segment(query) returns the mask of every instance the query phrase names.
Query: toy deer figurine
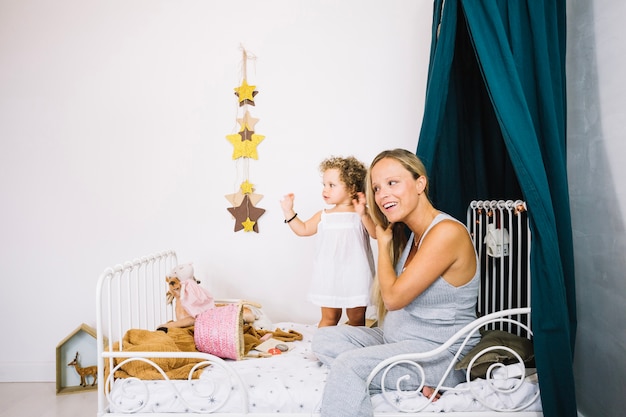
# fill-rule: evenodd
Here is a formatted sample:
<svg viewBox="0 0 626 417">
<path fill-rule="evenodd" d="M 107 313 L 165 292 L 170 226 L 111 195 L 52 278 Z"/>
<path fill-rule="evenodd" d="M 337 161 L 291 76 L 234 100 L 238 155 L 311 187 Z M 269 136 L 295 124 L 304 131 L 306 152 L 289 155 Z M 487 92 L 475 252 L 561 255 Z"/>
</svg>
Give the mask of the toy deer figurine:
<svg viewBox="0 0 626 417">
<path fill-rule="evenodd" d="M 69 363 L 68 362 L 68 366 L 74 366 L 80 377 L 80 386 L 85 387 L 87 386 L 86 379 L 87 375 L 93 377 L 93 382 L 91 386 L 95 385 L 97 381 L 97 366 L 91 366 L 83 368 L 79 366 L 78 360 L 79 356 L 79 352 L 77 352 L 75 357 L 73 361 Z"/>
</svg>

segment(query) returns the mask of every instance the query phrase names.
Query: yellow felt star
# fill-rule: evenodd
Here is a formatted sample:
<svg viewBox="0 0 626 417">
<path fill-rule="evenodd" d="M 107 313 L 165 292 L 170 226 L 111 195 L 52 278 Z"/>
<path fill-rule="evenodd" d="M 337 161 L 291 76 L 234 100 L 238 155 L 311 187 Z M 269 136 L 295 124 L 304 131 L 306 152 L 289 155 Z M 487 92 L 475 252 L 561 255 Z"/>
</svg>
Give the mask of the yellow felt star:
<svg viewBox="0 0 626 417">
<path fill-rule="evenodd" d="M 258 118 L 254 118 L 250 115 L 249 111 L 246 111 L 243 118 L 237 118 L 237 121 L 240 125 L 242 131 L 246 129 L 250 131 L 254 131 L 256 123 L 260 120 Z"/>
<path fill-rule="evenodd" d="M 225 137 L 229 140 L 234 147 L 232 158 L 234 160 L 243 157 L 251 158 L 256 160 L 258 159 L 258 155 L 256 147 L 266 136 L 254 134 L 251 136 L 251 140 L 242 140 L 241 134 L 232 134 Z"/>
<path fill-rule="evenodd" d="M 246 221 L 242 222 L 243 228 L 243 229 L 245 232 L 249 232 L 254 231 L 254 224 L 255 226 L 256 222 L 250 220 L 249 216 L 247 219 L 246 217 Z"/>
<path fill-rule="evenodd" d="M 239 87 L 234 88 L 235 92 L 239 99 L 239 102 L 244 102 L 242 101 L 247 100 L 250 102 L 254 103 L 254 97 L 256 94 L 255 90 L 256 86 L 252 85 L 248 85 L 246 80 L 244 79 L 242 83 Z"/>
<path fill-rule="evenodd" d="M 234 146 L 234 142 L 241 141 L 243 141 L 243 139 L 240 133 L 234 133 L 236 134 L 231 134 L 226 136 L 226 137 Z"/>
<path fill-rule="evenodd" d="M 246 180 L 240 186 L 240 188 L 244 195 L 245 194 L 251 194 L 253 190 L 253 184 Z"/>
</svg>

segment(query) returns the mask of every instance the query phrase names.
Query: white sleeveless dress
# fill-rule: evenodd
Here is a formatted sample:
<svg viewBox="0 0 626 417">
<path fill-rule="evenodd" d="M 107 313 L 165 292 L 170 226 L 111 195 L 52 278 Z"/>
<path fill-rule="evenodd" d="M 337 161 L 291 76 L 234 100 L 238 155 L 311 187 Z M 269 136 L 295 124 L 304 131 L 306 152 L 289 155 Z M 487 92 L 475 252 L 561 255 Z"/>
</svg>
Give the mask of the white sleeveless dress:
<svg viewBox="0 0 626 417">
<path fill-rule="evenodd" d="M 347 308 L 371 305 L 370 291 L 375 269 L 370 238 L 357 213 L 353 212 L 328 213 L 323 209 L 317 232 L 316 252 L 309 295 L 309 300 L 314 304 L 322 307 Z"/>
</svg>

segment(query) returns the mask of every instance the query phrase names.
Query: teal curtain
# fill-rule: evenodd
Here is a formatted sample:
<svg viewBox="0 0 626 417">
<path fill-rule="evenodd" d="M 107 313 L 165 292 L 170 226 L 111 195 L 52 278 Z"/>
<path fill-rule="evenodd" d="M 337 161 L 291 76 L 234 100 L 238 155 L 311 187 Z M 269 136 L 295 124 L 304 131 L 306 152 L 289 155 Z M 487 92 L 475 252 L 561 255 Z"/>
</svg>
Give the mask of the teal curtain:
<svg viewBox="0 0 626 417">
<path fill-rule="evenodd" d="M 438 208 L 464 220 L 467 206 L 472 199 L 522 199 L 527 202 L 532 238 L 531 262 L 532 316 L 535 354 L 545 417 L 573 417 L 577 416 L 572 365 L 576 326 L 573 249 L 566 162 L 565 0 L 434 0 L 434 8 L 431 51 L 424 117 L 416 154 L 424 161 L 431 178 L 431 198 Z"/>
</svg>

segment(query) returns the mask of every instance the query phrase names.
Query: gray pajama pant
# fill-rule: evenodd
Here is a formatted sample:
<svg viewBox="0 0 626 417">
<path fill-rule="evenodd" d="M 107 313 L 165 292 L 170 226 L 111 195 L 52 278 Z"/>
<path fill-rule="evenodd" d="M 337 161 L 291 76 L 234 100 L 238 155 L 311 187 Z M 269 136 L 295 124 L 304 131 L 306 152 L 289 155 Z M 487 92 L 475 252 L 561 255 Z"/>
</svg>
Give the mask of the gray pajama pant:
<svg viewBox="0 0 626 417">
<path fill-rule="evenodd" d="M 330 368 L 324 391 L 321 408 L 321 417 L 347 417 L 351 416 L 366 417 L 373 416 L 374 412 L 369 393 L 381 392 L 381 371 L 373 381 L 368 392 L 366 381 L 371 371 L 381 361 L 397 354 L 424 352 L 437 348 L 440 343 L 424 340 L 409 340 L 391 343 L 385 343 L 382 329 L 341 325 L 317 329 L 312 342 L 312 348 L 319 360 Z M 437 385 L 452 360 L 453 354 L 447 352 L 422 363 L 425 373 L 425 385 L 433 387 Z M 420 375 L 413 366 L 396 366 L 387 376 L 386 388 L 393 389 L 398 376 L 409 374 L 411 378 L 402 387 L 407 390 L 416 390 L 420 383 Z M 454 386 L 465 380 L 463 372 L 452 370 L 445 382 L 445 386 Z"/>
</svg>

